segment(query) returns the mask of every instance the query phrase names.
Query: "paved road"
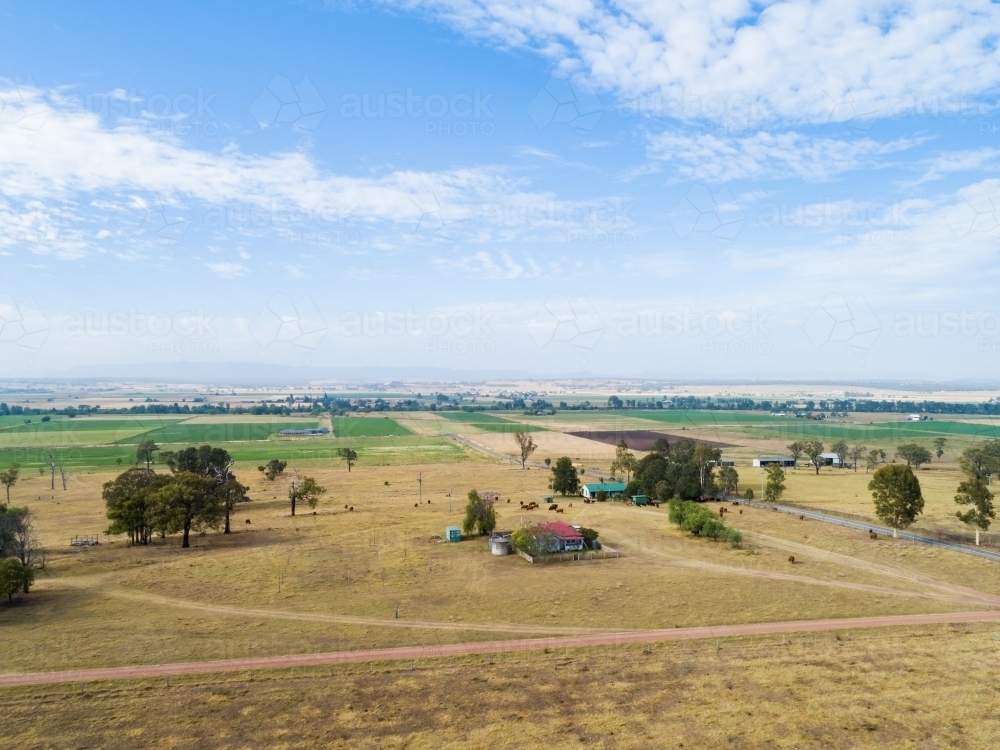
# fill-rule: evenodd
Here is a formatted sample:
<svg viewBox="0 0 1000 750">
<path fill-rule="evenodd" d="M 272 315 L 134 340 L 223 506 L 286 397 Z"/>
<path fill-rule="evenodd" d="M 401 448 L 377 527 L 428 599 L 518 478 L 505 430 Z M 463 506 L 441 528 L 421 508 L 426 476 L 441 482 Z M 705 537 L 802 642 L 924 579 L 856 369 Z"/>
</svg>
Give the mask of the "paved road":
<svg viewBox="0 0 1000 750">
<path fill-rule="evenodd" d="M 232 672 L 392 660 L 421 659 L 555 649 L 758 635 L 769 635 L 819 631 L 981 622 L 1000 622 L 1000 611 L 985 611 L 777 622 L 724 626 L 711 626 L 516 640 L 375 649 L 227 660 L 15 674 L 0 674 L 0 687 L 79 682 L 178 675 Z"/>
<path fill-rule="evenodd" d="M 839 525 L 864 531 L 872 530 L 879 534 L 892 537 L 893 529 L 875 525 L 867 522 L 851 520 L 815 511 L 788 506 L 766 503 L 735 497 L 740 503 L 753 507 L 767 509 L 775 509 L 781 512 L 803 516 L 810 519 Z M 946 541 L 900 531 L 897 538 L 914 542 L 953 550 L 986 558 L 1000 563 L 1000 553 L 990 551 L 972 546 Z"/>
</svg>

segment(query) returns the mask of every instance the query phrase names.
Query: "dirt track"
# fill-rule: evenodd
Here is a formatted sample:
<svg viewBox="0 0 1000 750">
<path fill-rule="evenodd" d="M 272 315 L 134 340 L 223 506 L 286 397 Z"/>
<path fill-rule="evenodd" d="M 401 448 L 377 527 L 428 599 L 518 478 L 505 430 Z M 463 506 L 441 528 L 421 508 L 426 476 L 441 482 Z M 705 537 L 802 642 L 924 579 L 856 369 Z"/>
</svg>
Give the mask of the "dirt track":
<svg viewBox="0 0 1000 750">
<path fill-rule="evenodd" d="M 241 659 L 48 672 L 0 675 L 0 687 L 108 680 L 176 675 L 231 672 L 391 660 L 436 658 L 563 648 L 574 648 L 652 642 L 820 631 L 978 622 L 1000 622 L 1000 611 L 994 611 L 775 622 L 727 626 L 710 626 L 517 640 L 376 649 Z"/>
</svg>

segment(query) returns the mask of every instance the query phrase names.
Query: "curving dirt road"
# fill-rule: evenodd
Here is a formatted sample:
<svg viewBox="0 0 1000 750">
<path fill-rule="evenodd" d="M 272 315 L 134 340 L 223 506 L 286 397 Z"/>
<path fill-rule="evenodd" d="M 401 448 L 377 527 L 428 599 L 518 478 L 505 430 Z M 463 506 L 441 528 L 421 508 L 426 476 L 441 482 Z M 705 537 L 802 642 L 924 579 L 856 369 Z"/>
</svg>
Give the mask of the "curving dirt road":
<svg viewBox="0 0 1000 750">
<path fill-rule="evenodd" d="M 1000 622 L 1000 611 L 993 611 L 775 622 L 725 626 L 710 626 L 503 641 L 403 647 L 199 662 L 178 663 L 0 675 L 0 687 L 4 687 L 179 675 L 232 672 L 392 660 L 437 658 L 551 649 L 587 647 L 639 643 L 836 630 L 981 622 Z"/>
</svg>

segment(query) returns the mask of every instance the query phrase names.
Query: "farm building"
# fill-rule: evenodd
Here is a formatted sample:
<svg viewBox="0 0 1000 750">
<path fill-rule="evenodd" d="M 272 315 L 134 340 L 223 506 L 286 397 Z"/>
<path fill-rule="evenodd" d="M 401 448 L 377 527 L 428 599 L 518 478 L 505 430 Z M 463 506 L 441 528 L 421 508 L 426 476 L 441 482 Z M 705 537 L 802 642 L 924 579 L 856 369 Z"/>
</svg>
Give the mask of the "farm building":
<svg viewBox="0 0 1000 750">
<path fill-rule="evenodd" d="M 462 537 L 461 530 L 458 526 L 447 526 L 445 538 L 447 542 L 461 542 Z"/>
<path fill-rule="evenodd" d="M 319 427 L 317 428 L 291 429 L 287 429 L 280 431 L 279 435 L 284 436 L 307 436 L 324 435 L 329 433 L 329 428 L 325 427 Z"/>
<path fill-rule="evenodd" d="M 581 489 L 581 495 L 586 498 L 594 500 L 599 492 L 604 492 L 608 498 L 612 498 L 621 497 L 625 490 L 625 483 L 615 482 L 604 482 L 598 483 L 584 484 Z"/>
<path fill-rule="evenodd" d="M 765 467 L 769 465 L 778 465 L 784 467 L 794 467 L 796 464 L 796 460 L 791 457 L 760 457 L 753 459 L 753 467 Z"/>
<path fill-rule="evenodd" d="M 841 458 L 835 453 L 825 452 L 818 455 L 821 461 L 821 465 L 841 467 Z"/>
<path fill-rule="evenodd" d="M 551 534 L 551 540 L 548 552 L 552 553 L 568 551 L 578 551 L 584 549 L 584 538 L 581 532 L 572 526 L 562 521 L 553 521 L 540 524 L 540 529 Z"/>
</svg>

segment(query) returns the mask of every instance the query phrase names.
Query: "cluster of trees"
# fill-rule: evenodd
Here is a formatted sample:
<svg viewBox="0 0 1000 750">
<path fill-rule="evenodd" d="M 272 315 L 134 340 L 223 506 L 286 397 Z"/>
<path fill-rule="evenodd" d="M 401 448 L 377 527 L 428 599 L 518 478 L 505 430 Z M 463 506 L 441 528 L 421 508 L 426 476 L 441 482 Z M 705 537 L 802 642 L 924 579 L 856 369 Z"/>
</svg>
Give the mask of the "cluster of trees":
<svg viewBox="0 0 1000 750">
<path fill-rule="evenodd" d="M 708 508 L 694 501 L 673 499 L 669 505 L 669 520 L 683 530 L 702 537 L 727 541 L 735 548 L 740 547 L 742 543 L 742 534 L 737 530 L 726 526 L 718 515 L 714 513 Z"/>
<path fill-rule="evenodd" d="M 720 482 L 729 491 L 735 490 L 738 477 L 733 467 L 719 467 L 721 460 L 721 450 L 687 438 L 682 438 L 670 445 L 666 440 L 657 440 L 648 454 L 637 462 L 631 478 L 627 483 L 625 494 L 630 497 L 642 493 L 660 502 L 666 502 L 675 497 L 685 500 L 696 500 L 704 495 L 713 495 L 720 492 Z"/>
<path fill-rule="evenodd" d="M 162 537 L 182 532 L 182 547 L 189 547 L 190 531 L 224 526 L 224 533 L 231 533 L 230 517 L 236 503 L 247 500 L 247 487 L 240 483 L 232 472 L 233 460 L 227 451 L 207 445 L 186 448 L 180 451 L 159 453 L 160 461 L 169 467 L 170 474 L 155 473 L 152 468 L 153 456 L 159 449 L 155 444 L 143 443 L 137 450 L 137 461 L 146 465 L 131 468 L 103 486 L 102 496 L 106 505 L 106 515 L 111 521 L 107 534 L 127 534 L 130 544 L 149 544 L 155 532 Z"/>
<path fill-rule="evenodd" d="M 27 594 L 33 582 L 36 568 L 44 568 L 44 555 L 39 545 L 34 529 L 32 512 L 26 507 L 12 507 L 5 503 L 0 503 L 0 596 L 12 601 L 14 594 L 20 592 Z M 16 479 L 16 465 L 2 473 L 13 471 Z"/>
</svg>

